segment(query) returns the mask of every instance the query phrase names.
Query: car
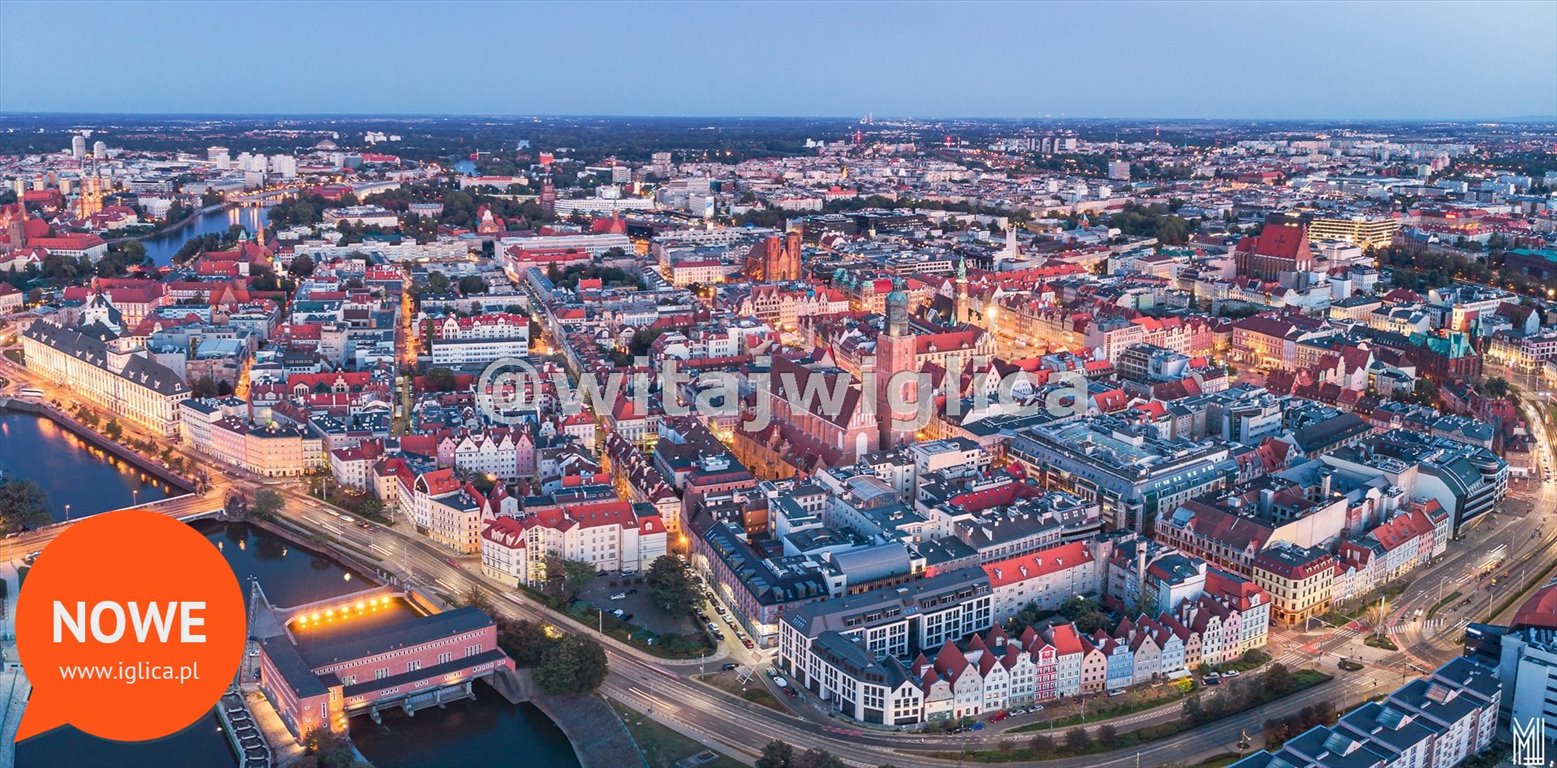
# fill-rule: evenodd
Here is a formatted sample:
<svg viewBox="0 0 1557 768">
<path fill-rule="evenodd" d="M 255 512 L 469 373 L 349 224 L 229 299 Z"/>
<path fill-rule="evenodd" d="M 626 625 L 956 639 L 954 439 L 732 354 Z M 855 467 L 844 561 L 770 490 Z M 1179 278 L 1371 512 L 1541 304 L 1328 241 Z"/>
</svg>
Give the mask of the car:
<svg viewBox="0 0 1557 768">
<path fill-rule="evenodd" d="M 341 521 L 348 524 L 353 524 L 357 521 L 355 518 L 349 515 L 343 515 L 339 517 Z"/>
<path fill-rule="evenodd" d="M 740 638 L 741 641 L 745 648 L 750 649 L 754 649 L 754 642 L 747 638 Z"/>
<path fill-rule="evenodd" d="M 722 641 L 726 639 L 726 636 L 721 631 L 715 630 L 712 633 L 718 640 Z"/>
<path fill-rule="evenodd" d="M 610 612 L 611 615 L 620 619 L 624 617 L 627 613 L 622 609 L 615 609 Z"/>
<path fill-rule="evenodd" d="M 1124 694 L 1126 692 L 1122 689 L 1109 690 L 1107 695 L 1110 697 L 1116 697 Z"/>
<path fill-rule="evenodd" d="M 792 698 L 798 698 L 799 694 L 797 689 L 793 687 L 784 687 L 782 689 L 785 695 Z"/>
<path fill-rule="evenodd" d="M 252 658 L 254 657 L 258 657 L 260 652 L 258 648 L 250 651 L 248 655 Z"/>
<path fill-rule="evenodd" d="M 1220 684 L 1220 679 L 1217 677 L 1208 676 L 1202 680 L 1205 686 L 1215 686 Z"/>
<path fill-rule="evenodd" d="M 775 667 L 770 666 L 766 669 L 765 674 L 770 678 L 777 678 L 779 674 Z"/>
<path fill-rule="evenodd" d="M 1035 704 L 1027 708 L 1027 711 L 1031 713 L 1041 712 L 1044 708 L 1044 706 L 1040 704 Z"/>
<path fill-rule="evenodd" d="M 627 590 L 626 589 L 626 594 L 635 594 L 638 592 L 638 588 L 631 588 Z"/>
<path fill-rule="evenodd" d="M 772 678 L 775 685 L 780 688 L 785 688 L 788 684 L 784 678 L 780 676 L 777 676 Z"/>
<path fill-rule="evenodd" d="M 719 628 L 716 623 L 711 622 L 707 622 L 707 628 L 712 632 L 718 632 Z"/>
<path fill-rule="evenodd" d="M 739 668 L 739 664 L 732 662 L 727 662 L 720 667 L 724 671 L 731 671 L 735 670 Z"/>
<path fill-rule="evenodd" d="M 714 607 L 715 611 L 722 616 L 727 613 L 726 612 L 722 605 L 715 604 Z"/>
<path fill-rule="evenodd" d="M 1224 677 L 1231 678 L 1239 676 L 1240 672 L 1235 669 L 1234 670 L 1230 670 L 1222 674 Z"/>
<path fill-rule="evenodd" d="M 986 718 L 987 722 L 994 723 L 1000 722 L 1008 718 L 1012 714 L 1008 711 L 1002 710 Z"/>
<path fill-rule="evenodd" d="M 610 596 L 609 599 L 614 601 L 624 599 L 627 597 L 627 593 L 623 592 L 619 592 Z"/>
<path fill-rule="evenodd" d="M 372 527 L 371 524 L 365 521 L 361 521 L 357 523 L 358 527 L 365 530 L 371 530 Z"/>
<path fill-rule="evenodd" d="M 706 624 L 710 622 L 709 616 L 700 611 L 695 614 L 697 619 L 702 623 Z"/>
<path fill-rule="evenodd" d="M 985 726 L 985 722 L 974 722 L 970 727 L 971 730 L 976 731 L 983 730 Z"/>
</svg>

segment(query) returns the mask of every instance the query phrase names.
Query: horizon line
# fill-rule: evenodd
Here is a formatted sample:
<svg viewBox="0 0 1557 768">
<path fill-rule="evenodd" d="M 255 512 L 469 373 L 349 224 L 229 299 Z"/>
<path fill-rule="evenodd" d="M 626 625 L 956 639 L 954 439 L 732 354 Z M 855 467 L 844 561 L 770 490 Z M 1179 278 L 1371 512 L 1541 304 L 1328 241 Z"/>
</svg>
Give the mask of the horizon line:
<svg viewBox="0 0 1557 768">
<path fill-rule="evenodd" d="M 509 119 L 693 119 L 726 120 L 835 120 L 858 122 L 862 115 L 748 115 L 684 114 L 534 113 L 340 112 L 267 112 L 133 111 L 0 110 L 0 118 L 51 117 L 121 117 L 160 118 L 179 117 L 203 118 L 301 118 L 412 119 L 488 118 Z M 1181 116 L 1175 117 L 1147 116 L 1051 116 L 890 115 L 872 116 L 876 122 L 932 121 L 1038 122 L 1042 121 L 1211 122 L 1294 123 L 1311 122 L 1360 123 L 1557 123 L 1557 112 L 1549 115 L 1533 115 L 1489 117 L 1238 117 Z"/>
</svg>

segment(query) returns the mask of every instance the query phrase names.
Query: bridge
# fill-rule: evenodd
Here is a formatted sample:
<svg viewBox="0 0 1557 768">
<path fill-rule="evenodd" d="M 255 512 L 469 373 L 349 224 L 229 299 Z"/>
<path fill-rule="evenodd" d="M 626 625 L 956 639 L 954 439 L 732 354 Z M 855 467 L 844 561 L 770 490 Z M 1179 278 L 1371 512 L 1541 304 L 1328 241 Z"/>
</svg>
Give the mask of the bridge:
<svg viewBox="0 0 1557 768">
<path fill-rule="evenodd" d="M 301 193 L 302 187 L 290 187 L 256 191 L 240 195 L 226 196 L 225 202 L 242 207 L 258 207 L 296 197 Z"/>
</svg>

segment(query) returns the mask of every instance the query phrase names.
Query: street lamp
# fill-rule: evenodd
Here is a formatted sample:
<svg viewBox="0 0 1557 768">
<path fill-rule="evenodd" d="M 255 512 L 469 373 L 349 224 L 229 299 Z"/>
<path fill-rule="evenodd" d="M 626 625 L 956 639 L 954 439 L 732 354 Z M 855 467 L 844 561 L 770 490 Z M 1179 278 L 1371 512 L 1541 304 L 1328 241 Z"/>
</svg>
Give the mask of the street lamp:
<svg viewBox="0 0 1557 768">
<path fill-rule="evenodd" d="M 71 504 L 67 503 L 64 506 L 65 520 L 68 522 L 70 519 L 70 512 Z"/>
</svg>

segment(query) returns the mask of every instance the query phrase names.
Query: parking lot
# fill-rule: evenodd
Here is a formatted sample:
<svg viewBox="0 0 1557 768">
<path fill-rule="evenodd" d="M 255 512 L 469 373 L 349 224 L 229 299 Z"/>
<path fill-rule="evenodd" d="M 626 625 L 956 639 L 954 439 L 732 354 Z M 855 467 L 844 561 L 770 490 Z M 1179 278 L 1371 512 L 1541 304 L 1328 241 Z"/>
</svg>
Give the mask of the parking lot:
<svg viewBox="0 0 1557 768">
<path fill-rule="evenodd" d="M 579 599 L 603 608 L 607 613 L 618 608 L 633 615 L 628 622 L 658 634 L 681 635 L 692 632 L 696 629 L 690 616 L 671 616 L 653 606 L 650 600 L 648 586 L 644 583 L 637 583 L 643 576 L 627 580 L 613 574 L 601 574 L 579 593 Z M 624 597 L 614 600 L 610 598 L 625 593 Z"/>
</svg>

